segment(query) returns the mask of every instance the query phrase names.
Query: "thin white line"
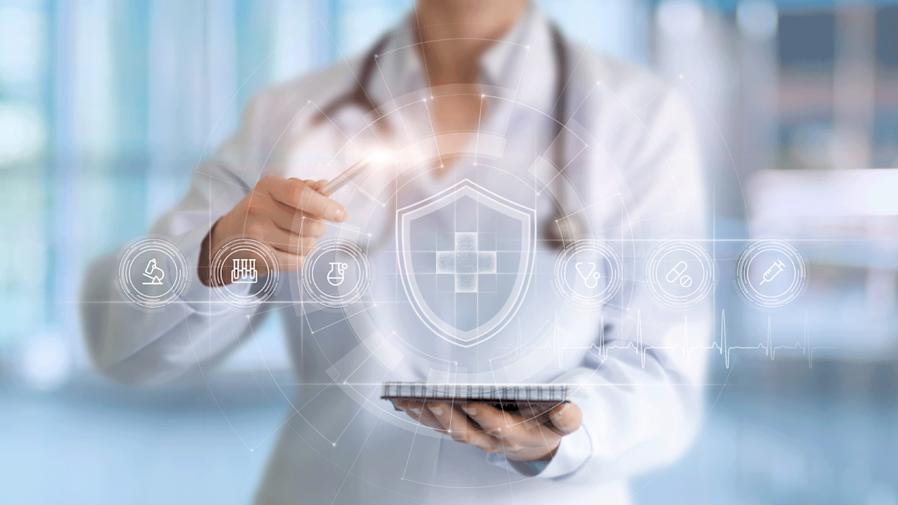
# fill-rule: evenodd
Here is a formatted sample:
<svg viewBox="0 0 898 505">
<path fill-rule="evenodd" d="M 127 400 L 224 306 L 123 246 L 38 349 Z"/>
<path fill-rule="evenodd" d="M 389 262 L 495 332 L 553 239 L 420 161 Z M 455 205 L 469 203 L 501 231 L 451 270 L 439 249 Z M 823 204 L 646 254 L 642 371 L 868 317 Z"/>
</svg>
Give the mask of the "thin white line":
<svg viewBox="0 0 898 505">
<path fill-rule="evenodd" d="M 349 469 L 347 470 L 346 475 L 343 480 L 335 495 L 331 505 L 336 502 L 336 500 L 346 481 L 349 477 L 357 461 L 375 428 L 381 417 L 378 415 L 370 430 L 368 435 L 363 443 L 360 448 L 358 453 Z"/>
</svg>

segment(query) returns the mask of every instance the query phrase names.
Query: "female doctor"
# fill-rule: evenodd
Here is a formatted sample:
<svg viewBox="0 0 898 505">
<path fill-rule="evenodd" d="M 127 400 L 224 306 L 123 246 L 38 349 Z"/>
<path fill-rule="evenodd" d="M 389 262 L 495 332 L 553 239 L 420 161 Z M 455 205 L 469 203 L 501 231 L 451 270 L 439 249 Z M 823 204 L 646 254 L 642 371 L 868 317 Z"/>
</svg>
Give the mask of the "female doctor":
<svg viewBox="0 0 898 505">
<path fill-rule="evenodd" d="M 624 263 L 634 265 L 653 239 L 702 237 L 705 223 L 704 196 L 693 126 L 680 98 L 648 73 L 575 47 L 527 0 L 420 0 L 412 15 L 362 56 L 258 94 L 247 108 L 240 130 L 195 175 L 186 198 L 153 226 L 152 233 L 168 237 L 186 257 L 191 279 L 178 302 L 149 313 L 121 303 L 83 304 L 86 338 L 93 361 L 106 375 L 127 383 L 157 384 L 204 370 L 246 340 L 258 318 L 268 311 L 282 315 L 300 387 L 257 496 L 258 503 L 419 503 L 423 502 L 626 503 L 630 498 L 625 482 L 630 476 L 673 460 L 690 442 L 701 416 L 702 357 L 683 352 L 682 341 L 699 346 L 710 336 L 706 305 L 689 309 L 689 335 L 684 334 L 683 313 L 661 309 L 627 273 L 620 294 L 597 308 L 576 307 L 554 292 L 553 269 L 561 246 L 580 236 L 615 239 Z M 402 248 L 392 224 L 402 210 L 461 185 L 515 208 L 532 209 L 536 236 L 529 287 L 507 324 L 488 340 L 470 345 L 434 336 L 423 323 L 397 267 Z M 305 260 L 321 240 L 353 233 L 370 239 L 362 245 L 372 272 L 370 302 L 360 312 L 317 310 L 310 304 L 261 305 L 239 310 L 214 301 L 216 291 L 232 288 L 227 265 L 215 266 L 213 259 L 236 236 L 264 243 L 276 261 L 258 263 L 260 278 L 278 270 L 286 280 L 270 302 L 296 300 Z M 478 405 L 399 403 L 400 413 L 376 398 L 383 380 L 473 383 L 555 383 L 573 385 L 572 401 L 541 417 L 519 417 Z M 485 212 L 452 205 L 430 214 L 414 243 L 415 253 L 454 234 L 472 231 L 502 244 L 504 227 L 489 223 Z M 410 170 L 376 176 L 327 197 L 318 192 L 326 182 L 374 147 L 387 147 Z M 461 328 L 478 328 L 479 312 L 503 301 L 501 274 L 491 291 L 481 286 L 474 305 L 463 310 L 462 295 L 431 304 L 434 313 Z M 117 301 L 121 297 L 112 286 L 116 263 L 108 259 L 93 264 L 83 296 L 90 301 Z M 549 177 L 537 177 L 541 165 L 552 169 Z"/>
</svg>

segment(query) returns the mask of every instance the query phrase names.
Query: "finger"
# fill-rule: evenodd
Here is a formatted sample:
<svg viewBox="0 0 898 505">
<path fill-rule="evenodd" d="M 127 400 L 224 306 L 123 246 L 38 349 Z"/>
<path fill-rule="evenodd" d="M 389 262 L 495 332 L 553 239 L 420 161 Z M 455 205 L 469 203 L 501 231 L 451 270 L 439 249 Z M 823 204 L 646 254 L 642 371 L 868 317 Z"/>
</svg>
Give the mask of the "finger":
<svg viewBox="0 0 898 505">
<path fill-rule="evenodd" d="M 282 203 L 296 209 L 304 211 L 317 217 L 331 221 L 340 222 L 344 221 L 347 216 L 344 206 L 335 201 L 322 195 L 310 187 L 304 182 L 298 179 L 279 179 L 275 176 L 270 176 L 266 181 L 265 185 L 272 197 Z"/>
<path fill-rule="evenodd" d="M 277 262 L 277 269 L 284 271 L 296 271 L 300 270 L 305 259 L 303 255 L 298 255 L 286 252 L 276 249 L 272 249 L 272 253 L 273 253 Z"/>
<path fill-rule="evenodd" d="M 264 240 L 269 245 L 278 250 L 300 256 L 307 256 L 313 249 L 317 240 L 313 237 L 305 237 L 282 229 L 272 224 Z"/>
<path fill-rule="evenodd" d="M 415 402 L 413 403 L 404 403 L 399 407 L 404 409 L 409 416 L 409 417 L 425 426 L 441 432 L 446 432 L 442 425 L 423 404 Z"/>
<path fill-rule="evenodd" d="M 529 430 L 536 429 L 547 422 L 548 418 L 547 414 L 543 414 L 537 407 L 521 407 L 517 415 L 521 418 L 519 422 L 525 426 Z"/>
<path fill-rule="evenodd" d="M 575 403 L 566 403 L 558 406 L 550 412 L 550 418 L 554 427 L 555 431 L 562 435 L 567 435 L 579 429 L 582 423 L 582 411 Z"/>
<path fill-rule="evenodd" d="M 488 452 L 495 452 L 498 448 L 498 444 L 496 440 L 481 431 L 476 429 L 461 412 L 446 403 L 437 402 L 429 405 L 429 409 L 436 419 L 446 428 L 449 435 L 455 441 L 472 445 Z"/>
<path fill-rule="evenodd" d="M 270 220 L 258 216 L 243 228 L 241 236 L 249 237 L 269 245 L 273 248 L 296 255 L 306 255 L 310 253 L 316 242 L 315 237 L 304 237 L 277 226 L 278 225 Z"/>
<path fill-rule="evenodd" d="M 506 438 L 512 436 L 524 428 L 521 423 L 522 419 L 516 416 L 511 416 L 488 405 L 482 404 L 469 404 L 461 407 L 463 411 L 481 426 L 486 434 L 499 439 Z"/>
<path fill-rule="evenodd" d="M 321 179 L 323 180 L 312 181 L 314 180 L 309 180 L 305 181 L 307 185 L 311 188 L 316 191 L 320 191 L 323 186 L 327 184 L 328 181 L 325 179 Z"/>
<path fill-rule="evenodd" d="M 307 213 L 303 212 L 297 212 L 294 216 L 294 220 L 291 228 L 290 229 L 301 235 L 319 238 L 325 233 L 327 226 L 326 222 Z"/>
<path fill-rule="evenodd" d="M 325 221 L 316 218 L 310 214 L 300 211 L 279 202 L 272 202 L 278 208 L 270 213 L 270 218 L 277 226 L 281 228 L 303 236 L 319 238 L 325 233 L 327 225 Z"/>
<path fill-rule="evenodd" d="M 318 217 L 332 221 L 341 222 L 345 220 L 347 215 L 344 207 L 336 201 L 329 198 L 307 186 L 300 192 L 297 208 Z"/>
</svg>

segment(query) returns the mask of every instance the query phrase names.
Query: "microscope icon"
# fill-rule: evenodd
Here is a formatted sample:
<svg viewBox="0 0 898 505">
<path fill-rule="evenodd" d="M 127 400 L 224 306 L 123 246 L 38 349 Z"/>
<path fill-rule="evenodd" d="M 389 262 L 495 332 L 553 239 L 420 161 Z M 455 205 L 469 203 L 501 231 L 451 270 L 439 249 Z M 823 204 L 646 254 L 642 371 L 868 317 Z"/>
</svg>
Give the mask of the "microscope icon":
<svg viewBox="0 0 898 505">
<path fill-rule="evenodd" d="M 596 263 L 592 262 L 576 262 L 575 267 L 578 273 L 583 280 L 587 288 L 592 289 L 596 288 L 598 286 L 598 282 L 601 276 L 599 272 L 596 272 Z M 584 268 L 580 268 L 583 264 Z"/>
<path fill-rule="evenodd" d="M 149 259 L 149 261 L 142 275 L 150 280 L 148 282 L 144 282 L 143 285 L 162 285 L 162 280 L 165 276 L 165 272 L 157 266 L 157 262 L 155 258 Z M 155 273 L 158 271 L 158 274 Z"/>
<path fill-rule="evenodd" d="M 340 262 L 329 262 L 331 268 L 327 275 L 327 279 L 329 283 L 333 286 L 340 286 L 345 279 L 345 272 L 348 268 L 348 264 Z"/>
</svg>

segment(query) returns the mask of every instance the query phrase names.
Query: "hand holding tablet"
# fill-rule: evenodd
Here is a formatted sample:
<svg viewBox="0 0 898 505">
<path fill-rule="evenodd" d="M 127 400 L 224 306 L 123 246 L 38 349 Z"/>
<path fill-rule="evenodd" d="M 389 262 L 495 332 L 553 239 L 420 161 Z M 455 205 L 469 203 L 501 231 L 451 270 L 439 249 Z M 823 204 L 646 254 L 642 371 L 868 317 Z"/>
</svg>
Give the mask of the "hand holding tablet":
<svg viewBox="0 0 898 505">
<path fill-rule="evenodd" d="M 578 430 L 582 421 L 582 413 L 577 405 L 569 401 L 567 386 L 551 385 L 505 386 L 483 385 L 449 385 L 414 383 L 385 383 L 381 398 L 391 400 L 397 410 L 405 411 L 411 418 L 441 433 L 447 434 L 456 441 L 473 445 L 487 452 L 504 454 L 511 461 L 550 461 L 564 437 Z"/>
</svg>

